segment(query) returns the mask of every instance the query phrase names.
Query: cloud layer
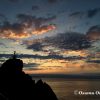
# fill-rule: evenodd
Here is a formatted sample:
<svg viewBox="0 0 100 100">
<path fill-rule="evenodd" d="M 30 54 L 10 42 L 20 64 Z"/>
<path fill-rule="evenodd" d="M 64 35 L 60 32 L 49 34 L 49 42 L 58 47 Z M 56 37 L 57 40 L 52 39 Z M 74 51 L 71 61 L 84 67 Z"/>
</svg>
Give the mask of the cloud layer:
<svg viewBox="0 0 100 100">
<path fill-rule="evenodd" d="M 39 6 L 35 5 L 33 5 L 32 8 L 33 11 L 39 10 Z"/>
<path fill-rule="evenodd" d="M 41 17 L 37 18 L 38 17 L 24 14 L 18 14 L 17 17 L 17 22 L 13 23 L 8 22 L 10 21 L 5 21 L 1 24 L 3 25 L 0 25 L 0 38 L 8 38 L 12 39 L 21 38 L 25 38 L 29 37 L 33 35 L 43 34 L 50 31 L 54 30 L 56 27 L 55 25 L 51 24 L 46 24 L 48 23 L 56 18 L 57 17 L 53 16 L 48 18 Z"/>
<path fill-rule="evenodd" d="M 48 0 L 49 3 L 56 3 L 58 1 L 56 0 Z"/>
<path fill-rule="evenodd" d="M 90 27 L 87 33 L 87 38 L 91 40 L 99 40 L 100 38 L 100 25 L 97 25 Z"/>
<path fill-rule="evenodd" d="M 90 9 L 86 11 L 80 11 L 74 12 L 69 15 L 69 17 L 80 18 L 84 17 L 88 18 L 92 18 L 93 17 L 98 13 L 100 12 L 100 8 L 93 8 L 95 9 Z"/>
<path fill-rule="evenodd" d="M 90 41 L 87 39 L 86 35 L 81 34 L 73 32 L 68 32 L 70 33 L 65 33 L 54 35 L 56 36 L 49 37 L 43 38 L 45 39 L 30 41 L 26 41 L 25 44 L 27 44 L 27 48 L 29 49 L 38 50 L 39 51 L 40 49 L 40 51 L 49 46 L 50 48 L 50 46 L 63 50 L 77 50 L 86 49 L 90 47 L 91 45 Z"/>
<path fill-rule="evenodd" d="M 58 34 L 57 36 L 50 38 L 46 38 L 45 41 L 47 43 L 62 49 L 70 49 L 75 50 L 84 49 L 90 47 L 90 44 L 85 35 L 77 33 L 65 33 L 63 34 Z"/>
</svg>

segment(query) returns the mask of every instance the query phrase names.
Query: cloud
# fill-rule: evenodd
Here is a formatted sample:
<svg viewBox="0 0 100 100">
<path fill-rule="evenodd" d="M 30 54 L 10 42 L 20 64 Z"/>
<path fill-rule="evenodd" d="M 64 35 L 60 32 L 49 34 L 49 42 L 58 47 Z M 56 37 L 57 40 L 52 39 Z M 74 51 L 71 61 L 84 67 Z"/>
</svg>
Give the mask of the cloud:
<svg viewBox="0 0 100 100">
<path fill-rule="evenodd" d="M 39 6 L 35 5 L 33 5 L 32 8 L 33 11 L 39 10 Z"/>
<path fill-rule="evenodd" d="M 8 38 L 12 39 L 17 38 L 25 38 L 30 36 L 30 34 L 26 33 L 25 28 L 27 28 L 24 24 L 18 23 L 11 24 L 10 22 L 6 21 L 6 23 L 5 21 L 1 27 L 0 25 L 0 38 Z"/>
<path fill-rule="evenodd" d="M 74 56 L 64 57 L 61 55 L 51 54 L 53 55 L 48 55 L 44 56 L 40 55 L 26 54 L 19 54 L 18 53 L 17 58 L 21 58 L 21 59 L 25 58 L 30 59 L 28 58 L 39 59 L 45 59 L 43 60 L 48 59 L 64 60 L 75 60 L 86 59 L 84 57 L 78 56 Z M 0 54 L 1 62 L 5 61 L 4 60 L 4 58 L 8 58 L 7 59 L 12 57 L 12 54 Z M 33 67 L 31 66 L 35 67 L 39 65 L 40 64 L 34 63 L 30 63 L 28 64 L 24 63 L 25 67 L 28 65 L 30 66 L 28 67 Z"/>
<path fill-rule="evenodd" d="M 56 29 L 56 26 L 54 25 L 46 25 L 39 27 L 39 28 L 32 31 L 31 33 L 34 34 L 42 34 L 50 31 Z"/>
<path fill-rule="evenodd" d="M 29 67 L 29 68 L 26 68 L 25 66 L 24 71 L 25 71 L 25 73 L 28 73 L 29 72 L 30 75 L 30 72 L 32 72 L 33 73 L 33 70 L 43 70 L 43 68 L 39 68 L 39 67 Z M 29 72 L 29 71 L 31 71 Z"/>
<path fill-rule="evenodd" d="M 88 39 L 91 40 L 99 40 L 100 38 L 100 25 L 96 25 L 91 27 L 90 27 L 87 33 L 86 34 Z"/>
<path fill-rule="evenodd" d="M 1 42 L 0 41 L 0 45 L 3 45 L 4 47 L 5 44 Z"/>
<path fill-rule="evenodd" d="M 27 49 L 33 49 L 35 51 L 42 51 L 42 47 L 43 47 L 41 43 L 37 42 L 38 43 L 35 43 L 31 45 L 28 46 Z"/>
<path fill-rule="evenodd" d="M 71 17 L 80 17 L 80 18 L 85 14 L 82 12 L 76 12 L 72 13 L 68 16 Z"/>
<path fill-rule="evenodd" d="M 55 50 L 60 50 L 57 52 L 64 50 L 79 50 L 86 49 L 91 47 L 91 43 L 86 36 L 86 35 L 78 33 L 72 32 L 65 32 L 67 33 L 58 34 L 54 36 L 42 38 L 43 39 L 38 39 L 23 41 L 22 45 L 26 45 L 27 50 L 28 49 L 31 49 L 35 51 L 39 51 L 46 52 L 49 54 L 51 53 L 51 55 L 57 55 L 54 53 L 58 51 Z"/>
<path fill-rule="evenodd" d="M 40 65 L 36 63 L 26 63 L 28 64 L 24 63 L 24 68 L 30 69 L 31 67 L 32 69 L 38 67 Z"/>
<path fill-rule="evenodd" d="M 56 47 L 61 49 L 65 49 L 66 51 L 66 49 L 75 50 L 79 50 L 89 48 L 91 45 L 89 41 L 88 40 L 85 35 L 77 33 L 72 32 L 70 33 L 57 34 L 57 35 L 53 37 L 49 37 L 44 39 L 44 42 L 48 44 Z"/>
<path fill-rule="evenodd" d="M 18 20 L 22 23 L 26 23 L 28 25 L 33 25 L 34 23 L 34 27 L 37 28 L 38 28 L 43 24 L 53 20 L 56 19 L 56 16 L 52 16 L 48 18 L 41 17 L 37 18 L 38 17 L 34 16 L 23 14 L 18 14 L 17 16 Z"/>
<path fill-rule="evenodd" d="M 93 8 L 95 9 L 90 9 L 86 11 L 80 11 L 74 12 L 69 15 L 69 17 L 77 18 L 81 18 L 79 19 L 84 18 L 91 18 L 95 16 L 96 14 L 100 12 L 100 8 Z"/>
<path fill-rule="evenodd" d="M 31 27 L 34 21 L 34 19 L 37 17 L 33 16 L 24 14 L 19 14 L 15 17 L 17 18 L 19 22 L 25 24 L 27 27 Z"/>
<path fill-rule="evenodd" d="M 56 28 L 55 25 L 51 24 L 47 25 L 44 24 L 47 23 L 57 18 L 55 17 L 57 16 L 53 16 L 46 18 L 40 17 L 38 18 L 34 16 L 22 14 L 19 14 L 17 17 L 21 23 L 25 23 L 28 27 L 33 26 L 34 26 L 34 28 L 31 33 L 34 34 L 42 34 L 55 29 Z"/>
<path fill-rule="evenodd" d="M 10 23 L 9 21 L 4 21 L 0 27 L 0 38 L 7 38 L 14 39 L 19 38 L 17 39 L 23 38 L 27 38 L 32 36 L 33 35 L 37 35 L 46 33 L 55 29 L 56 27 L 55 25 L 51 24 L 46 24 L 50 21 L 55 19 L 55 16 L 50 17 L 48 18 L 44 18 L 40 17 L 38 18 L 34 16 L 23 14 L 18 14 L 17 17 L 18 21 L 14 23 Z"/>
<path fill-rule="evenodd" d="M 48 0 L 49 3 L 56 3 L 58 1 L 56 0 Z"/>
<path fill-rule="evenodd" d="M 91 63 L 100 63 L 100 60 L 89 60 L 86 62 Z"/>
<path fill-rule="evenodd" d="M 0 42 L 0 46 L 2 46 L 6 48 L 6 45 L 4 43 Z"/>
<path fill-rule="evenodd" d="M 93 8 L 95 9 L 88 10 L 87 13 L 87 17 L 90 18 L 94 17 L 99 11 L 100 13 L 100 8 Z"/>
</svg>

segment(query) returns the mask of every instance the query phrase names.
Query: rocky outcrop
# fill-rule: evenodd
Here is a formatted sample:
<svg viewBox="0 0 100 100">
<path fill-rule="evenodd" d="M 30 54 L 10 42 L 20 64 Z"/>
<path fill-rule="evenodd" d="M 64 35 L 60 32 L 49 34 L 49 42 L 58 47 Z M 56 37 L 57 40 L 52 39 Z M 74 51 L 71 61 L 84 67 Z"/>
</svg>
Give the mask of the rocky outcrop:
<svg viewBox="0 0 100 100">
<path fill-rule="evenodd" d="M 49 85 L 41 80 L 38 80 L 36 84 L 34 79 L 33 81 L 30 75 L 26 74 L 22 71 L 23 65 L 23 64 L 22 60 L 13 58 L 14 59 L 10 59 L 3 63 L 1 67 L 0 68 L 0 100 L 57 100 L 57 98 L 55 94 Z"/>
</svg>

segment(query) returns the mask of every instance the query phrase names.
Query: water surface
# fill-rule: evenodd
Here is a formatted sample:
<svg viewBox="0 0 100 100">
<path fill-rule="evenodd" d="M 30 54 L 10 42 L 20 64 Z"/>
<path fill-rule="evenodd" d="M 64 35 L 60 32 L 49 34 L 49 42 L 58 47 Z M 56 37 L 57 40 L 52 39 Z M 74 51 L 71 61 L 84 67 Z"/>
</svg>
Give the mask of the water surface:
<svg viewBox="0 0 100 100">
<path fill-rule="evenodd" d="M 65 78 L 43 78 L 42 80 L 48 83 L 56 94 L 59 100 L 100 100 L 100 94 L 96 95 L 80 95 L 78 94 L 76 95 L 75 96 L 74 91 L 78 90 L 76 91 L 91 92 L 100 91 L 100 80 L 74 80 L 76 79 L 72 80 L 74 79 L 69 80 Z"/>
</svg>

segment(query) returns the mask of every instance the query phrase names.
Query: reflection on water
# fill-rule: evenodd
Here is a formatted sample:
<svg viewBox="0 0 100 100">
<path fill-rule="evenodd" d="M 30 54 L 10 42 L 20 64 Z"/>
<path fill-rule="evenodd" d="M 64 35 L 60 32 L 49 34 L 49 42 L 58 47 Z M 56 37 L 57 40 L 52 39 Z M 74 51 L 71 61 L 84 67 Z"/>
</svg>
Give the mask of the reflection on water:
<svg viewBox="0 0 100 100">
<path fill-rule="evenodd" d="M 96 96 L 98 95 L 74 95 L 74 92 L 75 90 L 87 92 L 86 91 L 94 92 L 92 91 L 96 92 L 94 91 L 100 91 L 100 81 L 96 80 L 80 80 L 82 81 L 78 80 L 73 80 L 61 79 L 57 78 L 59 79 L 49 78 L 44 78 L 43 80 L 47 82 L 52 88 L 56 94 L 59 100 L 100 100 L 100 95 Z"/>
</svg>

